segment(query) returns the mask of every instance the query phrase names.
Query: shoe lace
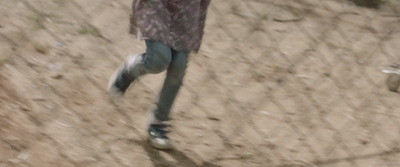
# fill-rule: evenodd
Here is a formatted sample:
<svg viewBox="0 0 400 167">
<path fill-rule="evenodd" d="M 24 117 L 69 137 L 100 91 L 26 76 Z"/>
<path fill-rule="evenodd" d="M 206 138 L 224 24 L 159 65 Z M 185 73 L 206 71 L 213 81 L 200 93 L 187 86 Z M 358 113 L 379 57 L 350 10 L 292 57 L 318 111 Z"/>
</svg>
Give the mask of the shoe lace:
<svg viewBox="0 0 400 167">
<path fill-rule="evenodd" d="M 156 132 L 156 136 L 162 138 L 167 138 L 166 134 L 170 132 L 170 130 L 168 129 L 170 126 L 171 125 L 163 124 L 155 124 L 151 125 L 155 132 Z"/>
</svg>

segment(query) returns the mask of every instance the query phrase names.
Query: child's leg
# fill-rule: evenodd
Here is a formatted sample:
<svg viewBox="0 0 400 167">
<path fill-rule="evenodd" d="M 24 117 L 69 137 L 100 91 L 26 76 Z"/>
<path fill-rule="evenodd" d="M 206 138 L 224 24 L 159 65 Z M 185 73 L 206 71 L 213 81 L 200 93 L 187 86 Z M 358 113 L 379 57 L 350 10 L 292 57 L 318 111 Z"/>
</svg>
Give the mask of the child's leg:
<svg viewBox="0 0 400 167">
<path fill-rule="evenodd" d="M 182 81 L 184 76 L 188 61 L 188 53 L 186 52 L 179 52 L 172 50 L 172 54 L 171 61 L 168 67 L 167 71 L 167 75 L 162 88 L 157 105 L 157 106 L 154 111 L 155 117 L 157 120 L 162 121 L 166 121 L 170 118 L 169 117 L 170 110 L 178 92 L 182 84 Z"/>
<path fill-rule="evenodd" d="M 153 113 L 151 113 L 149 123 L 148 132 L 151 145 L 156 148 L 161 149 L 170 149 L 173 147 L 169 139 L 166 134 L 167 133 L 165 124 L 161 121 L 166 121 L 169 119 L 169 115 L 171 107 L 182 84 L 183 77 L 187 66 L 188 58 L 188 53 L 184 52 L 177 52 L 172 49 L 172 54 L 171 61 L 168 67 L 167 74 L 165 81 L 161 91 L 157 105 Z"/>
<path fill-rule="evenodd" d="M 172 49 L 168 46 L 160 42 L 146 41 L 146 53 L 138 55 L 130 55 L 120 68 L 116 70 L 110 79 L 108 89 L 109 93 L 111 97 L 121 97 L 125 92 L 131 83 L 137 78 L 147 73 L 156 74 L 154 73 L 159 73 L 167 69 L 171 61 L 172 53 Z"/>
</svg>

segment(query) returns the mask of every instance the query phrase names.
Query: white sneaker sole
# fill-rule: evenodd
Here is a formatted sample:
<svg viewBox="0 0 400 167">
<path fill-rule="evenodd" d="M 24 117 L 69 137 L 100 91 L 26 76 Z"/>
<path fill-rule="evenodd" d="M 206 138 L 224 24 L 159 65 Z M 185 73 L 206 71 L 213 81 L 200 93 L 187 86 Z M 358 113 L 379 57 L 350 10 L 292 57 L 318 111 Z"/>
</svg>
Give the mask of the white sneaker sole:
<svg viewBox="0 0 400 167">
<path fill-rule="evenodd" d="M 150 141 L 150 143 L 154 148 L 162 150 L 168 150 L 173 149 L 173 146 L 169 140 L 155 139 L 149 139 Z"/>
</svg>

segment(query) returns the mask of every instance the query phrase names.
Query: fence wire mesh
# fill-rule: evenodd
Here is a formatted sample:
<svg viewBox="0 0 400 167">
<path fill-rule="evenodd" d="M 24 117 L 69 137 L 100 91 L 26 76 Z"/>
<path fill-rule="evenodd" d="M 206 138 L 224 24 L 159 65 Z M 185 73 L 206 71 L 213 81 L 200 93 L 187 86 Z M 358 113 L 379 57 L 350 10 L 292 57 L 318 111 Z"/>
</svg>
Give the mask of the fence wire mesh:
<svg viewBox="0 0 400 167">
<path fill-rule="evenodd" d="M 381 166 L 396 167 L 400 165 L 400 118 L 399 94 L 388 90 L 385 84 L 386 75 L 381 69 L 400 60 L 397 49 L 400 44 L 400 3 L 396 1 L 382 1 L 379 10 L 357 6 L 347 0 L 279 0 L 212 0 L 208 12 L 204 37 L 200 53 L 192 56 L 183 87 L 174 107 L 171 136 L 176 146 L 175 151 L 165 153 L 150 148 L 146 143 L 143 129 L 147 111 L 153 107 L 152 101 L 157 95 L 163 80 L 163 75 L 147 76 L 141 79 L 121 101 L 112 101 L 108 99 L 104 90 L 109 75 L 124 59 L 128 53 L 144 51 L 144 44 L 127 35 L 128 18 L 130 11 L 130 2 L 119 0 L 89 0 L 85 1 L 69 0 L 2 0 L 0 4 L 0 54 L 0 166 L 205 166 L 244 166 L 299 167 L 333 166 L 348 167 L 374 167 Z"/>
</svg>

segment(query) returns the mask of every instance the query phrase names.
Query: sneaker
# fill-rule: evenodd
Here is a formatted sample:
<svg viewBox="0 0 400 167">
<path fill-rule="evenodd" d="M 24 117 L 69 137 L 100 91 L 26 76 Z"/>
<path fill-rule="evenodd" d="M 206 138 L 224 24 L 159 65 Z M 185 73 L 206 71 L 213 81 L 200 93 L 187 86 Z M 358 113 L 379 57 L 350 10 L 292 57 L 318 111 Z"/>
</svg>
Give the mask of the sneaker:
<svg viewBox="0 0 400 167">
<path fill-rule="evenodd" d="M 169 132 L 165 129 L 169 126 L 165 124 L 151 124 L 148 129 L 148 131 L 150 143 L 152 146 L 158 149 L 164 150 L 173 148 L 171 143 L 169 139 L 166 134 Z"/>
<path fill-rule="evenodd" d="M 129 70 L 136 63 L 138 58 L 141 55 L 129 55 L 127 59 L 113 74 L 110 78 L 108 84 L 108 89 L 107 89 L 110 96 L 110 97 L 114 98 L 118 98 L 123 96 L 129 86 L 135 79 L 130 73 Z"/>
</svg>

